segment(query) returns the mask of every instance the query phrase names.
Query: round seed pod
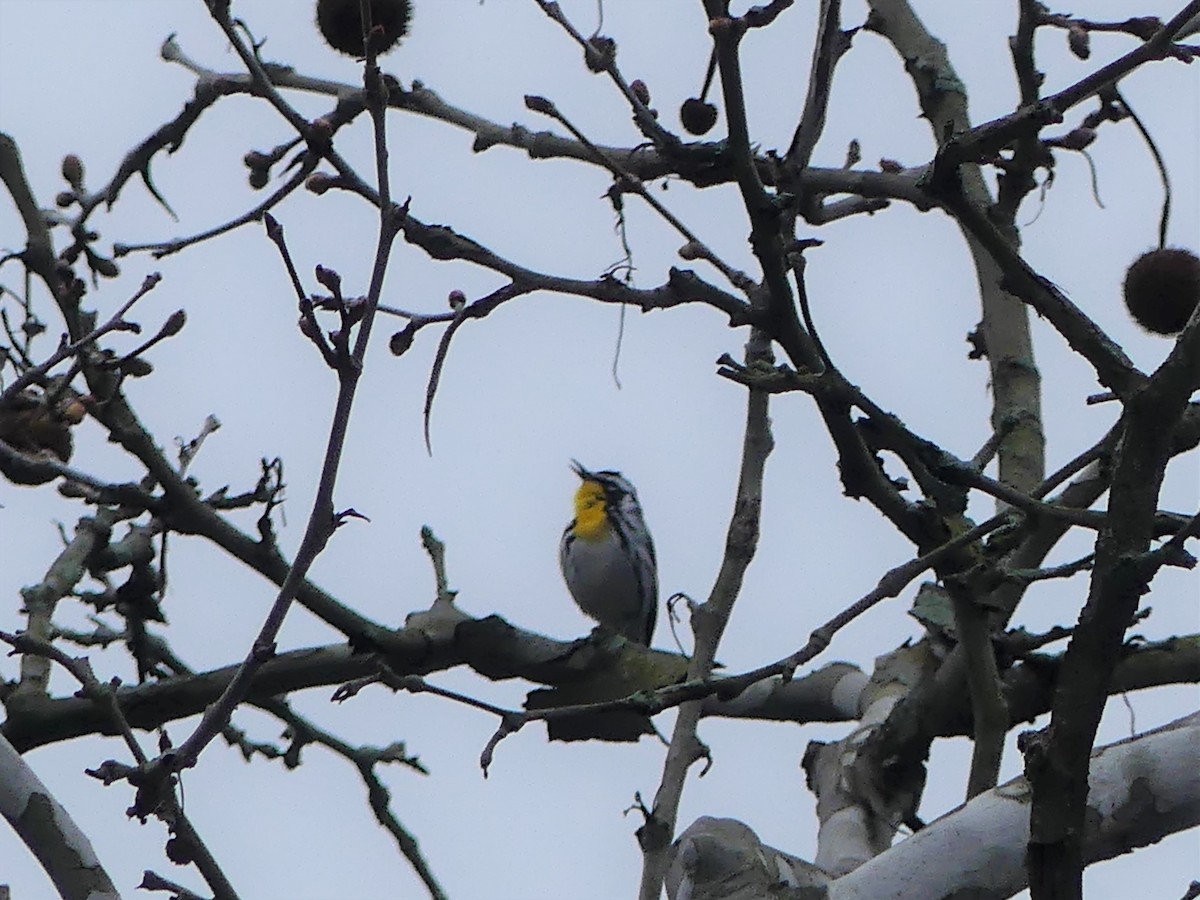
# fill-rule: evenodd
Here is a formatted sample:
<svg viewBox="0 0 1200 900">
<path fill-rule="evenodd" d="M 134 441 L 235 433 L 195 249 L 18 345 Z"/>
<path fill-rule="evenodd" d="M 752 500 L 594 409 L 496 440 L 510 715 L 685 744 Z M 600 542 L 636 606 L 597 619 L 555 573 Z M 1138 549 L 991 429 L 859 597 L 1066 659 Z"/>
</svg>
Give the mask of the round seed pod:
<svg viewBox="0 0 1200 900">
<path fill-rule="evenodd" d="M 680 120 L 686 130 L 690 133 L 696 135 L 702 135 L 708 132 L 716 122 L 718 114 L 715 106 L 699 98 L 689 98 L 681 105 L 680 114 Z"/>
<path fill-rule="evenodd" d="M 1174 335 L 1182 330 L 1200 301 L 1200 259 L 1191 251 L 1181 248 L 1164 248 L 1143 253 L 1127 270 L 1123 286 L 1125 304 L 1132 317 L 1147 331 L 1164 335 Z"/>
<path fill-rule="evenodd" d="M 330 47 L 349 56 L 360 57 L 364 55 L 363 30 L 359 0 L 317 0 L 316 24 Z M 372 26 L 371 49 L 380 56 L 391 49 L 408 33 L 411 15 L 411 0 L 371 0 L 370 5 Z"/>
</svg>

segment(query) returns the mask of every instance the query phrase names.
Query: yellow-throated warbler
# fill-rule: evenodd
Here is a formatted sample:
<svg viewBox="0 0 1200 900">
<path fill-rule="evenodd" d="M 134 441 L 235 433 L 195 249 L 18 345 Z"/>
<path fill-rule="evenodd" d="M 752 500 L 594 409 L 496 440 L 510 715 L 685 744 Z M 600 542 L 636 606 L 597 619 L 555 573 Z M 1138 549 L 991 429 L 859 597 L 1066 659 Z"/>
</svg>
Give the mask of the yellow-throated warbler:
<svg viewBox="0 0 1200 900">
<path fill-rule="evenodd" d="M 654 546 L 633 486 L 620 473 L 613 471 L 591 472 L 574 461 L 572 468 L 583 481 L 575 496 L 575 519 L 565 528 L 560 545 L 560 563 L 568 589 L 582 611 L 605 627 L 641 645 L 649 646 L 655 625 L 658 600 L 657 570 Z"/>
</svg>

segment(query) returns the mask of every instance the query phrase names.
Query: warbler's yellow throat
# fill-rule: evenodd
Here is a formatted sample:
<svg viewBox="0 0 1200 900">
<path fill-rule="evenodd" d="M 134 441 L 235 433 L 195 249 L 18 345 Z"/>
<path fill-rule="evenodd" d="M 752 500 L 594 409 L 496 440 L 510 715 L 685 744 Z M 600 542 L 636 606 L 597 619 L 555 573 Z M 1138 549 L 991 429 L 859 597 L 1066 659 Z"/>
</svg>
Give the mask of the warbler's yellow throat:
<svg viewBox="0 0 1200 900">
<path fill-rule="evenodd" d="M 598 540 L 606 534 L 608 527 L 604 487 L 595 481 L 583 481 L 575 496 L 575 523 L 574 532 L 577 538 L 592 541 Z"/>
</svg>

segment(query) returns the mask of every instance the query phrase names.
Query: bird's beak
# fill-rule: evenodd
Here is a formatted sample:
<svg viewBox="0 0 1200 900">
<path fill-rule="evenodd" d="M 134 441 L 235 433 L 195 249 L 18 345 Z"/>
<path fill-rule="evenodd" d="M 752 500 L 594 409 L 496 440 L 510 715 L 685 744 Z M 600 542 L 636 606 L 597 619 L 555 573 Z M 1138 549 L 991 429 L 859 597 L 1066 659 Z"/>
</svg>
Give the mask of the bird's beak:
<svg viewBox="0 0 1200 900">
<path fill-rule="evenodd" d="M 581 479 L 588 480 L 592 478 L 592 473 L 581 465 L 577 460 L 571 460 L 571 468 Z"/>
</svg>

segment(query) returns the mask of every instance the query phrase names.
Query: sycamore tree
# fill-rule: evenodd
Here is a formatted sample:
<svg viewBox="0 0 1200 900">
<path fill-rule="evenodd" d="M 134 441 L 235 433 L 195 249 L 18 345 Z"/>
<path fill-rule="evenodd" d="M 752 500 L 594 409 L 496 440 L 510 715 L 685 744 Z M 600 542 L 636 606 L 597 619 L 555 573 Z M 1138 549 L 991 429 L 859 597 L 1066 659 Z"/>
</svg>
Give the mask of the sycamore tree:
<svg viewBox="0 0 1200 900">
<path fill-rule="evenodd" d="M 631 1 L 209 2 L 0 4 L 0 173 L 10 202 L 0 214 L 0 583 L 5 591 L 0 803 L 7 821 L 0 878 L 17 896 L 354 897 L 880 897 L 1130 895 L 1195 896 L 1188 860 L 1200 818 L 1200 651 L 1195 572 L 1200 367 L 1197 43 L 1200 2 L 1093 3 L 1078 15 L 1037 3 Z M 662 608 L 650 648 L 588 625 L 556 571 L 558 536 L 571 515 L 571 457 L 635 482 L 657 545 Z"/>
</svg>

